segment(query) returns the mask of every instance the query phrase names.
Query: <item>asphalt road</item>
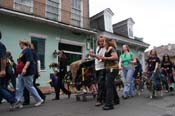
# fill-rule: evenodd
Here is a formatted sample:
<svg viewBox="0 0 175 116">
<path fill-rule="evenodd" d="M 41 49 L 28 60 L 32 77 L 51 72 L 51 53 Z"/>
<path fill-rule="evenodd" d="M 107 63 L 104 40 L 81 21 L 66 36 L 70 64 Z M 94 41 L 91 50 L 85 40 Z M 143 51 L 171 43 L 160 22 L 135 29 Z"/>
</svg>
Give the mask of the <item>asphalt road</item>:
<svg viewBox="0 0 175 116">
<path fill-rule="evenodd" d="M 74 95 L 71 96 L 71 99 L 68 99 L 67 96 L 61 96 L 61 100 L 57 101 L 52 101 L 51 99 L 55 96 L 52 94 L 47 96 L 47 100 L 46 103 L 39 107 L 33 107 L 34 102 L 30 103 L 32 104 L 28 106 L 26 106 L 22 109 L 11 112 L 9 112 L 9 104 L 5 103 L 1 104 L 0 107 L 0 116 L 175 116 L 175 94 L 167 94 L 162 97 L 163 98 L 150 99 L 146 97 L 146 94 L 141 96 L 137 96 L 133 98 L 126 100 L 122 100 L 121 98 L 121 102 L 120 105 L 115 106 L 114 110 L 107 111 L 103 111 L 101 107 L 94 107 L 95 101 L 96 100 L 91 97 L 89 97 L 87 102 L 83 102 L 81 101 L 77 102 Z"/>
</svg>

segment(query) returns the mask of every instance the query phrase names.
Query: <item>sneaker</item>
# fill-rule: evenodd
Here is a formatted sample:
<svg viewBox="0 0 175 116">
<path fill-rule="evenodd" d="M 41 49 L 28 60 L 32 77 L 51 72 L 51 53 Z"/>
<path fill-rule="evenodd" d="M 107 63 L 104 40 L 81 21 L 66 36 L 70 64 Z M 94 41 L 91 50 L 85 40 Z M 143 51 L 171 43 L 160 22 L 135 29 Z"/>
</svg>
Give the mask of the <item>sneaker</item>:
<svg viewBox="0 0 175 116">
<path fill-rule="evenodd" d="M 44 101 L 42 98 L 42 100 L 38 102 L 33 106 L 37 107 L 41 105 Z"/>
<path fill-rule="evenodd" d="M 16 108 L 22 109 L 23 108 L 23 104 L 21 103 L 20 102 Z"/>
<path fill-rule="evenodd" d="M 121 97 L 125 100 L 129 98 L 128 97 L 124 96 Z"/>
<path fill-rule="evenodd" d="M 105 106 L 104 105 L 103 110 L 111 110 L 115 108 L 112 106 Z"/>
<path fill-rule="evenodd" d="M 84 91 L 82 92 L 87 93 L 87 90 L 85 89 L 82 90 Z"/>
<path fill-rule="evenodd" d="M 16 103 L 12 104 L 11 103 L 9 111 L 14 111 L 16 109 L 15 104 Z"/>
<path fill-rule="evenodd" d="M 103 105 L 101 102 L 96 102 L 95 106 L 97 107 Z"/>
<path fill-rule="evenodd" d="M 46 98 L 45 94 L 43 98 L 44 102 L 46 101 Z"/>
<path fill-rule="evenodd" d="M 165 93 L 168 93 L 170 91 L 166 90 L 165 89 Z"/>
<path fill-rule="evenodd" d="M 16 103 L 11 104 L 10 109 L 10 111 L 13 111 L 18 108 L 19 109 L 23 108 L 23 106 L 21 102 L 19 101 L 14 102 Z"/>
</svg>

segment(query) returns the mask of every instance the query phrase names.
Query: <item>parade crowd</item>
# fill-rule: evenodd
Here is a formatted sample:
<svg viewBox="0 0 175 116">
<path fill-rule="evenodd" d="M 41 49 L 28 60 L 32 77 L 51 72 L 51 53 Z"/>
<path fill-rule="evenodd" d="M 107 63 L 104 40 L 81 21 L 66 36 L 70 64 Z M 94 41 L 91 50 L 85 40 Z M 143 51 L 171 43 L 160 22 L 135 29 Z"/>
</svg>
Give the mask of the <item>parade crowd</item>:
<svg viewBox="0 0 175 116">
<path fill-rule="evenodd" d="M 112 39 L 102 36 L 97 37 L 97 46 L 95 52 L 92 50 L 88 53 L 88 57 L 95 60 L 95 76 L 96 84 L 93 83 L 93 89 L 97 95 L 97 99 L 95 105 L 96 107 L 103 106 L 103 110 L 109 110 L 114 109 L 114 105 L 120 104 L 120 98 L 117 91 L 116 86 L 116 76 L 122 72 L 122 75 L 124 79 L 122 98 L 125 100 L 129 99 L 135 96 L 139 90 L 140 95 L 146 87 L 150 93 L 149 97 L 151 98 L 156 97 L 159 91 L 161 97 L 162 95 L 161 91 L 169 92 L 173 91 L 174 87 L 174 79 L 173 75 L 174 71 L 174 66 L 169 57 L 166 53 L 160 61 L 159 57 L 155 49 L 151 50 L 146 61 L 146 72 L 143 72 L 142 66 L 139 60 L 134 53 L 130 50 L 128 45 L 124 44 L 122 47 L 122 52 L 120 56 L 118 55 L 116 41 Z M 36 79 L 40 77 L 40 61 L 35 49 L 34 45 L 26 39 L 21 39 L 19 42 L 19 46 L 21 49 L 21 53 L 19 53 L 19 57 L 16 64 L 10 52 L 6 50 L 6 46 L 0 41 L 0 103 L 4 98 L 10 105 L 10 110 L 14 110 L 18 108 L 23 108 L 23 105 L 30 105 L 30 95 L 34 98 L 35 102 L 34 106 L 37 107 L 43 104 L 46 99 L 46 97 L 38 87 L 36 83 Z M 64 85 L 63 80 L 67 72 L 67 60 L 64 51 L 60 51 L 58 55 L 58 59 L 59 73 L 54 74 L 58 77 L 57 81 L 56 86 L 54 86 L 56 97 L 52 100 L 60 100 L 60 88 L 70 99 L 71 91 L 67 90 Z M 11 82 L 11 86 L 13 86 L 13 90 L 8 90 L 9 82 Z M 0 37 L 4 38 L 0 32 Z"/>
</svg>

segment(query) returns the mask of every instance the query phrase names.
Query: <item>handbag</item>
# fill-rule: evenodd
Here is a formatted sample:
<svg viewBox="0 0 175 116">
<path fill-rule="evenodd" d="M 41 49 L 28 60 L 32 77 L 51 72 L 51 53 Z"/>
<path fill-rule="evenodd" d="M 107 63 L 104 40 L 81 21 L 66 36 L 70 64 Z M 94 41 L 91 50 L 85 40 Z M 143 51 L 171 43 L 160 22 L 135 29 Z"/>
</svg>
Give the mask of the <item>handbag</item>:
<svg viewBox="0 0 175 116">
<path fill-rule="evenodd" d="M 21 74 L 23 69 L 25 65 L 20 58 L 19 60 L 18 58 L 18 62 L 16 66 L 16 72 L 17 74 Z"/>
</svg>

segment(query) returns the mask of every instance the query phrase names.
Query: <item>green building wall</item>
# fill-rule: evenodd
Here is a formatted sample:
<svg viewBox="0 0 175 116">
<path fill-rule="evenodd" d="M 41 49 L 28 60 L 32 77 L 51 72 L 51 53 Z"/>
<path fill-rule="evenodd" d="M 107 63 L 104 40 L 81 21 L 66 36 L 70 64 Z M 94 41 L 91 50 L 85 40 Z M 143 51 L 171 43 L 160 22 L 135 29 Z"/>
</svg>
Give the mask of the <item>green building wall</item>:
<svg viewBox="0 0 175 116">
<path fill-rule="evenodd" d="M 2 34 L 2 42 L 6 45 L 7 49 L 7 50 L 11 52 L 14 59 L 16 62 L 21 50 L 19 47 L 19 40 L 25 38 L 29 40 L 30 42 L 31 38 L 31 34 L 34 33 L 32 34 L 44 35 L 45 37 L 45 70 L 42 70 L 41 72 L 41 76 L 39 80 L 39 83 L 43 86 L 48 86 L 48 82 L 50 73 L 52 73 L 52 71 L 53 70 L 49 69 L 49 64 L 55 62 L 57 62 L 57 58 L 52 56 L 54 55 L 53 54 L 54 50 L 58 50 L 58 42 L 57 38 L 60 38 L 74 41 L 86 43 L 86 40 L 89 39 L 90 36 L 87 35 L 82 33 L 79 34 L 73 33 L 70 31 L 63 28 L 59 28 L 55 26 L 53 26 L 46 24 L 21 18 L 17 17 L 0 14 L 0 30 Z M 85 49 L 85 53 L 83 53 L 84 55 L 88 52 L 87 49 Z"/>
</svg>

